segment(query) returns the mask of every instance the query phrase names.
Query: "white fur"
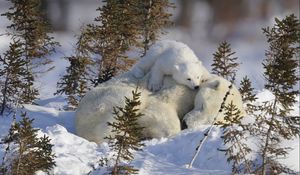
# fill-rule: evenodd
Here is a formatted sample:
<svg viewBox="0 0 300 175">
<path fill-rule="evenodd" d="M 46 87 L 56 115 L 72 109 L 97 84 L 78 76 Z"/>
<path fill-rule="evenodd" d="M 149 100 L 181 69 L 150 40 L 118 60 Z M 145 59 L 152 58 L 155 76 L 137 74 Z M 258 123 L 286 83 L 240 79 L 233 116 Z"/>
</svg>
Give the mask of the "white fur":
<svg viewBox="0 0 300 175">
<path fill-rule="evenodd" d="M 225 79 L 221 77 L 215 75 L 211 75 L 211 76 L 207 81 L 202 83 L 198 92 L 195 98 L 195 105 L 193 110 L 184 116 L 184 121 L 188 128 L 196 128 L 204 124 L 211 124 L 216 116 L 218 115 L 217 120 L 218 121 L 224 120 L 224 110 L 220 113 L 218 112 L 220 108 L 222 102 L 225 95 L 228 90 L 231 83 Z M 225 106 L 232 102 L 241 112 L 241 116 L 245 115 L 245 112 L 243 108 L 242 99 L 240 93 L 237 88 L 233 86 L 228 97 L 225 102 Z"/>
<path fill-rule="evenodd" d="M 180 121 L 184 120 L 189 128 L 194 128 L 202 124 L 210 123 L 217 113 L 230 83 L 226 80 L 220 77 L 214 75 L 210 75 L 192 51 L 184 44 L 174 41 L 162 41 L 150 48 L 149 54 L 138 63 L 134 67 L 131 71 L 108 81 L 89 91 L 81 101 L 76 112 L 76 130 L 78 135 L 92 141 L 99 143 L 103 142 L 105 137 L 113 134 L 107 124 L 107 122 L 114 122 L 113 109 L 114 106 L 125 106 L 124 96 L 131 98 L 132 96 L 131 92 L 139 85 L 139 90 L 142 94 L 140 99 L 141 101 L 140 112 L 144 114 L 138 121 L 141 126 L 146 128 L 142 134 L 146 138 L 152 138 L 167 137 L 178 133 L 181 129 Z M 232 100 L 243 113 L 241 97 L 235 86 L 233 88 L 226 102 L 227 105 Z M 199 91 L 191 90 L 200 85 Z M 220 114 L 219 119 L 225 118 L 223 114 Z M 152 92 L 147 89 L 158 92 Z"/>
<path fill-rule="evenodd" d="M 201 62 L 190 48 L 186 45 L 182 43 L 170 40 L 165 40 L 159 42 L 151 47 L 148 52 L 148 54 L 144 57 L 133 67 L 131 71 L 136 78 L 141 78 L 149 72 L 150 72 L 150 77 L 148 83 L 148 89 L 152 91 L 157 91 L 161 89 L 164 76 L 167 75 L 171 75 L 176 82 L 187 86 L 192 89 L 197 89 L 199 86 L 202 79 L 205 79 L 205 76 L 209 74 L 205 67 L 203 66 Z"/>
<path fill-rule="evenodd" d="M 132 95 L 131 92 L 135 89 L 136 84 L 140 84 L 141 100 L 140 112 L 144 114 L 138 122 L 141 126 L 145 127 L 143 134 L 144 138 L 154 138 L 167 137 L 178 133 L 181 129 L 179 117 L 182 119 L 185 114 L 193 108 L 193 99 L 196 93 L 196 92 L 182 85 L 178 85 L 172 78 L 166 77 L 163 84 L 163 90 L 160 91 L 154 94 L 147 90 L 146 83 L 149 76 L 146 76 L 144 79 L 138 80 L 133 77 L 129 74 L 125 74 L 121 76 L 102 84 L 89 92 L 86 95 L 82 100 L 76 112 L 76 131 L 78 135 L 92 141 L 99 143 L 103 142 L 105 136 L 111 135 L 111 128 L 107 126 L 107 122 L 113 122 L 114 120 L 112 113 L 113 111 L 113 106 L 125 106 L 124 95 L 131 99 Z"/>
</svg>

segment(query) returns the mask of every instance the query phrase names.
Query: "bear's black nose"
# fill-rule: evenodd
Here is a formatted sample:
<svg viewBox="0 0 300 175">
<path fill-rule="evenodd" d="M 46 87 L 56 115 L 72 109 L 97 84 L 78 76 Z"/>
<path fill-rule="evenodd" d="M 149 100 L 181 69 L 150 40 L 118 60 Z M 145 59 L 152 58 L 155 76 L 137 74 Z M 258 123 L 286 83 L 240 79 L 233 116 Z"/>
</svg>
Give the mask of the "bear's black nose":
<svg viewBox="0 0 300 175">
<path fill-rule="evenodd" d="M 195 90 L 199 89 L 199 86 L 195 86 L 194 88 Z"/>
</svg>

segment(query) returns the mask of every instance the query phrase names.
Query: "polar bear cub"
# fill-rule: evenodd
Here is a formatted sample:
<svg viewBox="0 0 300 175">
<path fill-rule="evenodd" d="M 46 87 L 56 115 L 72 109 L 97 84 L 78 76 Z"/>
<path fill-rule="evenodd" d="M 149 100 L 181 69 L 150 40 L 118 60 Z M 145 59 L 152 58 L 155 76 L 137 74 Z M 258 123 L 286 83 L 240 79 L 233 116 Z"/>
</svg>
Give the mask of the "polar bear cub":
<svg viewBox="0 0 300 175">
<path fill-rule="evenodd" d="M 148 89 L 152 91 L 157 91 L 161 89 L 163 81 L 164 75 L 171 75 L 176 82 L 187 86 L 192 89 L 198 89 L 201 81 L 205 76 L 209 74 L 206 68 L 202 64 L 202 63 L 188 46 L 180 42 L 169 40 L 165 40 L 157 43 L 152 46 L 149 50 L 146 56 L 141 59 L 132 69 L 131 71 L 136 78 L 141 78 L 145 76 L 150 71 L 150 77 L 148 83 Z"/>
<path fill-rule="evenodd" d="M 229 89 L 231 83 L 225 79 L 216 75 L 211 75 L 211 77 L 206 81 L 201 84 L 194 101 L 194 109 L 188 113 L 184 116 L 183 121 L 187 126 L 189 128 L 196 128 L 204 124 L 212 124 L 213 120 L 217 115 L 217 121 L 222 121 L 224 118 L 224 111 L 220 113 L 218 112 L 220 108 L 221 104 L 226 93 Z M 243 104 L 240 92 L 238 90 L 235 86 L 231 86 L 230 93 L 227 98 L 225 102 L 225 106 L 232 102 L 241 112 L 241 116 L 244 116 L 246 113 L 243 108 Z"/>
</svg>

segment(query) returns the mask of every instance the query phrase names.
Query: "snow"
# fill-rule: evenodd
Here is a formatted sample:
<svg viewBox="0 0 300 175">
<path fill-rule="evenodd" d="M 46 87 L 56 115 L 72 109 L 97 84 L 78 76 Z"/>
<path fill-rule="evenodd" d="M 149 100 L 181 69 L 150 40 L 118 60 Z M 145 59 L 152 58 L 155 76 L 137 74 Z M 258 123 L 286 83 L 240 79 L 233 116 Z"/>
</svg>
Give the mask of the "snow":
<svg viewBox="0 0 300 175">
<path fill-rule="evenodd" d="M 97 150 L 97 144 L 88 141 L 73 134 L 68 132 L 63 126 L 59 125 L 55 125 L 47 128 L 46 134 L 51 138 L 51 142 L 54 146 L 53 151 L 57 157 L 55 160 L 57 165 L 52 172 L 55 174 L 61 174 L 78 175 L 87 173 L 92 169 L 90 165 L 97 161 L 97 157 L 100 153 Z"/>
<path fill-rule="evenodd" d="M 189 164 L 195 151 L 195 149 L 199 141 L 203 136 L 203 131 L 209 126 L 203 126 L 203 128 L 196 130 L 190 130 L 184 131 L 176 136 L 172 138 L 157 140 L 155 139 L 145 143 L 147 145 L 144 149 L 145 153 L 140 153 L 144 156 L 144 160 L 150 158 L 146 163 L 146 165 L 151 163 L 151 167 L 147 166 L 143 163 L 142 169 L 146 169 L 150 172 L 155 172 L 155 174 L 176 174 L 175 172 L 180 172 L 190 174 L 196 174 L 202 172 L 207 172 L 213 170 L 214 174 L 217 171 L 224 173 L 230 173 L 230 169 L 222 152 L 217 151 L 217 147 L 222 144 L 220 139 L 220 131 L 218 128 L 214 128 L 212 134 L 203 148 L 197 160 L 196 160 L 192 169 L 187 169 L 187 164 Z M 168 171 L 162 172 L 160 168 L 165 166 L 170 168 L 167 169 L 175 169 L 173 173 Z M 215 162 L 219 162 L 216 167 Z"/>
<path fill-rule="evenodd" d="M 53 145 L 53 151 L 56 156 L 55 160 L 57 165 L 51 173 L 61 175 L 82 175 L 87 174 L 96 168 L 91 174 L 96 175 L 100 175 L 105 173 L 107 169 L 97 169 L 100 157 L 107 156 L 111 158 L 112 154 L 106 142 L 100 145 L 86 140 L 76 135 L 74 123 L 74 112 L 64 111 L 63 108 L 67 104 L 64 96 L 52 96 L 56 89 L 55 84 L 60 76 L 64 73 L 67 62 L 62 59 L 56 59 L 55 65 L 58 67 L 52 72 L 49 72 L 39 78 L 41 92 L 40 99 L 35 102 L 39 105 L 24 105 L 24 110 L 30 118 L 34 118 L 34 127 L 40 128 L 42 133 L 49 136 Z M 133 164 L 139 170 L 139 175 L 199 175 L 203 174 L 222 175 L 231 174 L 231 166 L 226 161 L 225 154 L 216 149 L 222 147 L 222 141 L 220 137 L 221 132 L 220 128 L 214 127 L 212 132 L 196 160 L 192 168 L 186 168 L 191 160 L 198 142 L 203 136 L 203 132 L 209 126 L 203 126 L 197 130 L 184 130 L 179 134 L 171 138 L 154 139 L 146 141 L 142 152 L 137 152 Z M 281 144 L 294 148 L 289 153 L 286 159 L 281 159 L 280 161 L 296 171 L 300 171 L 299 162 L 299 138 Z M 11 116 L 0 117 L 0 138 L 6 135 L 11 123 Z M 257 103 L 273 99 L 274 96 L 267 90 L 259 91 Z M 291 114 L 292 115 L 299 115 L 299 97 Z M 0 145 L 0 159 L 1 161 L 5 150 L 4 145 Z M 261 74 L 259 70 L 254 74 Z M 252 146 L 256 143 L 250 143 Z M 17 120 L 20 119 L 18 114 Z M 45 173 L 39 172 L 40 175 Z"/>
<path fill-rule="evenodd" d="M 60 42 L 63 47 L 57 50 L 55 54 L 50 57 L 54 60 L 55 69 L 39 76 L 36 85 L 40 92 L 40 99 L 36 101 L 37 105 L 24 105 L 24 109 L 29 117 L 34 119 L 33 126 L 41 129 L 40 135 L 45 134 L 50 137 L 55 155 L 56 166 L 51 173 L 59 175 L 82 175 L 87 174 L 95 168 L 99 168 L 98 164 L 100 157 L 104 156 L 111 157 L 113 153 L 110 150 L 107 143 L 99 145 L 88 141 L 76 135 L 74 123 L 74 112 L 64 111 L 63 108 L 67 104 L 64 96 L 55 96 L 52 94 L 56 92 L 56 83 L 66 70 L 68 62 L 62 58 L 71 54 L 73 47 L 77 39 L 73 37 L 77 32 L 83 22 L 88 23 L 99 13 L 94 10 L 96 2 L 86 6 L 93 6 L 89 12 L 93 11 L 92 14 L 86 13 L 78 13 L 78 10 L 82 10 L 80 5 L 75 6 L 72 10 L 73 17 L 69 25 L 73 33 L 59 33 L 54 36 Z M 214 127 L 212 132 L 191 169 L 186 168 L 192 158 L 199 140 L 203 137 L 203 132 L 210 126 L 203 126 L 199 129 L 195 130 L 185 130 L 173 137 L 169 138 L 154 139 L 146 141 L 142 152 L 136 152 L 135 158 L 132 163 L 139 171 L 139 175 L 198 175 L 205 174 L 220 175 L 231 174 L 231 166 L 226 161 L 225 155 L 216 149 L 222 147 L 221 132 L 220 128 Z M 242 62 L 237 79 L 237 83 L 243 76 L 248 75 L 253 82 L 254 86 L 259 93 L 257 103 L 273 99 L 273 94 L 266 90 L 262 90 L 264 81 L 262 74 L 263 70 L 261 63 L 264 57 L 264 52 L 267 47 L 264 36 L 261 33 L 261 28 L 273 24 L 273 16 L 268 24 L 260 22 L 253 23 L 248 21 L 241 24 L 235 35 L 229 38 L 233 50 Z M 214 41 L 210 40 L 206 25 L 207 23 L 206 18 L 210 15 L 207 8 L 207 5 L 199 1 L 195 8 L 197 13 L 193 19 L 195 27 L 190 30 L 176 29 L 170 29 L 168 34 L 162 37 L 181 41 L 188 44 L 195 52 L 207 68 L 211 67 L 212 55 L 216 50 L 219 41 Z M 280 159 L 280 161 L 296 171 L 300 171 L 300 166 L 299 154 L 300 156 L 299 138 L 282 143 L 282 145 L 292 147 L 286 159 Z M 12 121 L 12 116 L 0 116 L 0 138 L 3 138 L 7 133 Z M 0 53 L 3 53 L 7 48 L 9 43 L 10 37 L 4 36 L 0 36 Z M 8 20 L 1 16 L 0 23 L 0 35 L 6 32 L 8 29 L 1 27 L 9 24 Z M 299 115 L 299 96 L 291 115 Z M 105 168 L 91 172 L 94 175 L 100 175 L 105 173 Z M 5 146 L 0 144 L 0 162 L 5 151 Z M 2 1 L 0 9 L 3 11 L 8 6 L 8 2 Z M 238 31 L 243 31 L 248 35 L 242 36 Z M 17 120 L 20 120 L 20 111 L 18 111 Z M 88 14 L 94 16 L 89 18 Z M 256 144 L 250 142 L 251 146 Z M 45 173 L 39 172 L 40 175 Z"/>
<path fill-rule="evenodd" d="M 192 168 L 186 168 L 190 162 L 195 151 L 197 145 L 202 137 L 204 132 L 209 126 L 204 125 L 198 129 L 190 130 L 184 130 L 178 135 L 168 138 L 155 139 L 144 141 L 145 145 L 142 152 L 136 152 L 134 161 L 132 162 L 133 166 L 139 169 L 140 175 L 197 175 L 207 174 L 218 175 L 226 175 L 231 173 L 231 166 L 227 162 L 224 153 L 217 150 L 218 148 L 222 148 L 223 144 L 221 138 L 221 129 L 215 126 L 203 147 Z M 93 142 L 90 142 L 76 135 L 74 127 L 74 112 L 70 112 L 62 111 L 57 108 L 50 106 L 57 100 L 57 104 L 61 103 L 61 96 L 53 99 L 45 100 L 40 103 L 45 106 L 25 105 L 24 109 L 29 117 L 34 118 L 34 126 L 41 129 L 40 135 L 45 134 L 50 137 L 54 152 L 56 156 L 55 160 L 57 165 L 50 173 L 61 175 L 82 175 L 90 172 L 94 175 L 105 174 L 106 168 L 99 169 L 99 160 L 102 156 L 110 158 L 114 154 L 110 150 L 107 143 L 99 145 Z M 283 145 L 293 148 L 289 153 L 286 159 L 280 159 L 280 161 L 296 171 L 300 171 L 299 162 L 299 138 L 284 142 Z M 7 132 L 10 126 L 11 121 L 11 117 L 7 116 L 0 118 L 0 137 L 3 137 Z M 272 94 L 268 90 L 264 90 L 258 93 L 258 101 L 264 101 L 272 98 Z M 0 159 L 3 155 L 5 148 L 2 144 L 0 150 Z M 296 103 L 294 109 L 298 108 L 299 102 Z M 44 172 L 39 172 L 38 175 L 44 175 Z M 254 146 L 255 143 L 248 143 Z M 21 119 L 17 116 L 17 120 Z M 94 167 L 96 170 L 92 171 Z"/>
<path fill-rule="evenodd" d="M 106 142 L 100 145 L 86 140 L 76 135 L 74 123 L 74 112 L 64 111 L 63 108 L 67 104 L 64 96 L 54 96 L 53 94 L 56 90 L 56 83 L 60 76 L 63 74 L 68 63 L 63 59 L 55 59 L 55 63 L 56 69 L 38 78 L 38 83 L 41 94 L 40 99 L 36 101 L 37 105 L 24 105 L 24 109 L 29 117 L 35 119 L 33 123 L 34 127 L 40 128 L 42 134 L 49 136 L 53 145 L 53 151 L 56 156 L 55 160 L 57 165 L 51 173 L 61 175 L 81 175 L 88 174 L 91 170 L 93 175 L 100 175 L 106 172 L 105 168 L 99 169 L 99 159 L 104 156 L 109 158 L 113 155 Z M 203 126 L 199 129 L 195 130 L 184 130 L 179 134 L 171 138 L 154 139 L 146 141 L 142 152 L 137 152 L 133 164 L 139 170 L 139 175 L 198 175 L 205 174 L 220 175 L 231 174 L 231 166 L 226 161 L 225 154 L 216 149 L 222 147 L 222 141 L 220 138 L 221 132 L 220 128 L 214 127 L 212 132 L 196 160 L 192 168 L 186 168 L 190 162 L 195 151 L 196 146 L 203 135 L 204 130 L 210 126 Z M 286 159 L 281 159 L 280 161 L 296 171 L 300 171 L 299 162 L 299 137 L 294 140 L 288 141 L 281 144 L 294 148 L 289 153 Z M 6 135 L 12 121 L 11 116 L 0 117 L 0 138 Z M 258 95 L 257 104 L 274 98 L 273 94 L 266 90 L 261 90 L 257 89 Z M 292 115 L 299 115 L 299 97 L 291 114 Z M 0 145 L 0 159 L 1 161 L 5 150 L 4 145 Z M 244 55 L 249 53 L 252 50 L 241 49 Z M 256 68 L 256 72 L 250 75 L 255 76 L 262 73 Z M 62 50 L 52 57 L 60 57 L 59 53 L 64 51 Z M 246 75 L 246 72 L 242 67 L 241 74 Z M 19 114 L 16 120 L 20 120 Z M 255 143 L 250 143 L 254 147 Z M 70 50 L 70 47 L 64 50 Z M 96 170 L 92 172 L 94 167 Z M 37 174 L 45 174 L 41 172 Z"/>
</svg>

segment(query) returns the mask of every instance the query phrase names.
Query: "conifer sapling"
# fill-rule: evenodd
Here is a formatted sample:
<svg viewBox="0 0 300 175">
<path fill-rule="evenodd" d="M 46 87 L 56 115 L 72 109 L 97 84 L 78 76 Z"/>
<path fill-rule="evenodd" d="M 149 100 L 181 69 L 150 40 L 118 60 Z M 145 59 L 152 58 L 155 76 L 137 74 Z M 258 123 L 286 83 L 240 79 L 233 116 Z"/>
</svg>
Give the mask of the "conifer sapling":
<svg viewBox="0 0 300 175">
<path fill-rule="evenodd" d="M 22 51 L 22 55 L 26 63 L 26 68 L 27 72 L 31 72 L 22 80 L 26 83 L 25 89 L 23 89 L 21 97 L 25 103 L 31 103 L 37 98 L 38 94 L 38 90 L 33 86 L 36 73 L 40 72 L 44 72 L 45 68 L 50 71 L 53 67 L 46 67 L 46 65 L 49 65 L 52 61 L 46 57 L 55 52 L 55 47 L 60 45 L 56 42 L 52 40 L 55 39 L 48 34 L 52 32 L 48 23 L 43 16 L 39 8 L 41 0 L 24 0 L 20 1 L 12 0 L 8 0 L 12 3 L 12 7 L 10 7 L 8 12 L 1 15 L 6 16 L 8 20 L 13 23 L 6 28 L 12 29 L 9 33 L 13 40 L 17 40 L 20 44 L 20 48 Z"/>
<path fill-rule="evenodd" d="M 291 117 L 289 113 L 296 101 L 296 96 L 299 95 L 299 90 L 295 87 L 299 81 L 299 77 L 297 74 L 297 70 L 299 67 L 299 61 L 296 59 L 300 49 L 298 44 L 300 40 L 300 24 L 296 16 L 292 14 L 281 20 L 275 18 L 275 26 L 264 28 L 263 31 L 267 38 L 269 44 L 269 48 L 266 52 L 266 57 L 263 63 L 264 69 L 265 69 L 264 76 L 266 80 L 265 88 L 272 92 L 275 95 L 274 100 L 266 101 L 263 106 L 260 107 L 260 114 L 256 115 L 257 116 L 254 129 L 260 141 L 259 148 L 259 155 L 261 155 L 262 165 L 257 170 L 258 173 L 263 174 L 270 174 L 291 173 L 292 171 L 277 160 L 280 158 L 285 158 L 290 148 L 281 146 L 282 140 L 289 140 L 299 136 L 300 131 L 299 124 L 295 119 L 300 117 Z"/>
<path fill-rule="evenodd" d="M 243 118 L 239 109 L 234 105 L 232 101 L 229 105 L 224 107 L 225 114 L 224 115 L 224 121 L 220 121 L 216 123 L 221 126 L 222 130 L 223 128 L 223 133 L 221 137 L 223 139 L 224 145 L 227 147 L 219 150 L 224 152 L 227 157 L 227 161 L 232 163 L 232 173 L 235 174 L 246 173 L 250 173 L 253 171 L 252 168 L 252 160 L 249 159 L 249 155 L 252 151 L 250 147 L 246 144 L 247 138 L 247 132 L 244 130 L 248 128 L 243 124 L 241 123 L 241 119 Z"/>
<path fill-rule="evenodd" d="M 231 51 L 230 44 L 225 41 L 219 45 L 218 50 L 212 55 L 214 56 L 213 60 L 212 69 L 212 73 L 221 76 L 226 79 L 230 81 L 232 81 L 231 80 L 235 74 L 239 65 L 240 64 L 235 61 L 237 61 L 237 57 L 233 57 L 233 55 L 236 53 Z"/>
<path fill-rule="evenodd" d="M 132 151 L 139 151 L 143 145 L 141 142 L 142 135 L 141 135 L 143 128 L 137 123 L 138 119 L 144 114 L 138 113 L 138 107 L 141 103 L 139 99 L 141 94 L 136 87 L 135 91 L 132 91 L 132 99 L 125 97 L 125 107 L 114 107 L 114 113 L 113 111 L 115 122 L 108 122 L 108 125 L 111 126 L 113 135 L 106 137 L 109 141 L 110 146 L 116 153 L 116 157 L 114 166 L 111 173 L 114 175 L 123 174 L 135 174 L 139 171 L 132 166 L 125 164 L 121 164 L 121 160 L 129 162 L 133 160 L 134 158 Z"/>
<path fill-rule="evenodd" d="M 246 103 L 247 106 L 245 110 L 250 114 L 254 114 L 252 113 L 257 110 L 255 105 L 251 103 L 253 103 L 257 99 L 253 91 L 255 89 L 252 86 L 250 79 L 246 76 L 245 76 L 240 83 L 240 87 L 239 90 L 241 94 L 243 102 Z"/>
<path fill-rule="evenodd" d="M 243 102 L 252 102 L 256 100 L 257 99 L 253 93 L 254 88 L 252 87 L 250 79 L 246 76 L 245 76 L 240 83 L 240 86 L 239 91 L 241 94 Z"/>
<path fill-rule="evenodd" d="M 97 70 L 96 72 L 95 79 L 102 79 L 102 73 L 106 73 L 105 69 L 106 70 L 114 71 L 113 76 L 128 69 L 134 62 L 126 56 L 126 52 L 130 51 L 133 47 L 137 45 L 138 37 L 138 29 L 139 25 L 137 23 L 136 7 L 132 5 L 129 1 L 119 1 L 111 0 L 107 1 L 102 1 L 106 4 L 96 10 L 101 14 L 95 18 L 95 24 L 90 24 L 86 26 L 82 32 L 82 37 L 83 49 L 90 55 L 94 58 L 95 65 Z"/>
<path fill-rule="evenodd" d="M 58 94 L 65 94 L 69 97 L 67 97 L 69 105 L 68 109 L 76 109 L 78 105 L 80 100 L 85 94 L 88 89 L 88 77 L 87 66 L 91 63 L 89 58 L 80 55 L 76 55 L 74 56 L 66 57 L 70 63 L 71 64 L 67 67 L 67 71 L 66 73 L 60 80 L 57 84 L 58 89 L 55 95 Z"/>
<path fill-rule="evenodd" d="M 32 125 L 33 119 L 29 119 L 26 115 L 26 113 L 22 113 L 22 120 L 19 122 L 13 123 L 9 131 L 9 134 L 4 138 L 3 143 L 8 146 L 4 160 L 4 166 L 5 174 L 12 175 L 16 174 L 29 175 L 35 174 L 38 170 L 48 172 L 55 166 L 54 158 L 55 156 L 52 152 L 52 145 L 49 138 L 45 135 L 39 138 L 37 135 L 38 129 L 33 128 Z"/>
<path fill-rule="evenodd" d="M 159 35 L 163 32 L 162 29 L 171 25 L 173 23 L 169 20 L 172 14 L 168 12 L 168 8 L 175 8 L 174 4 L 169 2 L 168 0 L 143 0 L 141 1 L 136 1 L 138 5 L 137 11 L 138 13 L 139 21 L 138 21 L 140 28 L 139 30 L 142 40 L 141 46 L 142 50 L 142 56 L 144 56 L 149 48 L 154 42 L 158 40 Z"/>
<path fill-rule="evenodd" d="M 25 80 L 28 77 L 32 77 L 32 74 L 26 69 L 26 65 L 27 61 L 22 56 L 23 52 L 22 45 L 18 40 L 13 40 L 10 44 L 9 49 L 4 54 L 2 58 L 0 55 L 0 64 L 1 62 L 0 72 L 0 115 L 3 115 L 5 111 L 9 112 L 19 104 L 27 101 L 21 97 L 22 91 L 28 88 Z"/>
</svg>

